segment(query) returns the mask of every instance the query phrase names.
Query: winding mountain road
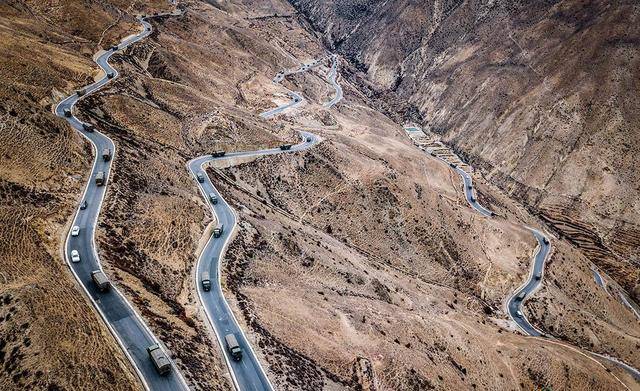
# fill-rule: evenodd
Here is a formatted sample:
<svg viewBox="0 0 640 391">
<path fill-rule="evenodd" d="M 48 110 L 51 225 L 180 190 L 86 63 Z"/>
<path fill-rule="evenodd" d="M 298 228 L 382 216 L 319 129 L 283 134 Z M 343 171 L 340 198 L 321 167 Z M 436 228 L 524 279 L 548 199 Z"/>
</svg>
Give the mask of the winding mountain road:
<svg viewBox="0 0 640 391">
<path fill-rule="evenodd" d="M 236 214 L 213 184 L 204 169 L 204 165 L 214 161 L 227 160 L 242 157 L 257 157 L 282 153 L 303 151 L 318 143 L 319 139 L 316 135 L 306 132 L 299 132 L 302 140 L 299 144 L 292 146 L 290 150 L 283 150 L 277 148 L 253 151 L 228 153 L 221 157 L 215 157 L 207 155 L 196 158 L 187 163 L 188 169 L 195 180 L 205 201 L 209 206 L 216 219 L 217 224 L 223 224 L 224 228 L 221 236 L 217 238 L 213 236 L 209 239 L 198 259 L 196 270 L 196 280 L 198 296 L 207 316 L 208 320 L 216 335 L 237 390 L 269 390 L 273 389 L 252 348 L 224 297 L 221 287 L 220 278 L 221 261 L 237 224 Z M 244 354 L 240 361 L 234 361 L 225 346 L 224 337 L 228 334 L 234 334 Z M 209 272 L 212 287 L 210 291 L 204 291 L 201 283 L 203 272 Z M 210 194 L 217 196 L 217 203 L 213 204 L 210 198 Z M 197 176 L 200 172 L 205 180 L 199 183 Z"/>
<path fill-rule="evenodd" d="M 525 228 L 532 232 L 538 243 L 538 247 L 533 259 L 529 275 L 526 281 L 518 288 L 517 288 L 507 300 L 505 307 L 509 316 L 526 335 L 537 337 L 549 338 L 550 337 L 536 328 L 527 320 L 521 310 L 522 305 L 526 299 L 532 295 L 540 287 L 544 273 L 545 262 L 551 250 L 551 244 L 549 239 L 541 232 L 533 228 L 525 226 Z M 457 166 L 453 166 L 447 161 L 441 157 L 436 155 L 432 155 L 430 150 L 421 148 L 432 157 L 442 162 L 459 174 L 463 179 L 464 193 L 467 201 L 471 207 L 485 217 L 492 217 L 496 215 L 478 203 L 476 197 L 473 196 L 473 184 L 470 175 Z M 640 381 L 640 371 L 637 369 L 614 357 L 609 356 L 582 349 L 593 356 L 603 359 L 627 371 L 636 381 Z M 420 128 L 408 125 L 403 128 L 409 135 L 413 132 L 421 132 Z M 410 136 L 411 140 L 416 140 Z"/>
<path fill-rule="evenodd" d="M 287 76 L 308 71 L 318 66 L 331 57 L 333 61 L 331 69 L 328 76 L 328 81 L 333 85 L 336 90 L 336 95 L 331 101 L 326 104 L 327 107 L 331 107 L 342 99 L 342 87 L 336 82 L 337 74 L 337 59 L 335 55 L 331 55 L 317 59 L 307 64 L 302 64 L 297 68 L 290 70 L 285 70 L 278 72 L 272 81 L 276 84 L 280 84 Z M 304 98 L 301 93 L 288 90 L 287 93 L 291 99 L 289 102 L 264 112 L 260 113 L 260 117 L 267 119 L 271 118 L 283 112 L 288 109 L 298 106 L 304 102 Z"/>
<path fill-rule="evenodd" d="M 333 54 L 331 57 L 332 61 L 332 65 L 330 71 L 327 76 L 327 79 L 334 88 L 336 93 L 334 97 L 328 102 L 324 105 L 328 108 L 330 108 L 339 102 L 343 97 L 343 93 L 342 88 L 337 81 L 337 55 Z"/>
<path fill-rule="evenodd" d="M 115 286 L 109 292 L 100 292 L 92 281 L 91 272 L 95 270 L 102 270 L 95 244 L 95 230 L 99 214 L 105 195 L 116 146 L 109 137 L 97 131 L 86 131 L 81 121 L 71 113 L 78 100 L 96 91 L 118 76 L 118 72 L 107 61 L 116 52 L 110 49 L 99 55 L 96 62 L 105 74 L 100 80 L 85 87 L 85 93 L 81 96 L 75 93 L 61 101 L 55 108 L 55 114 L 67 120 L 70 125 L 91 142 L 94 154 L 94 160 L 90 176 L 84 190 L 82 201 L 87 203 L 86 209 L 77 208 L 71 225 L 80 227 L 79 236 L 67 235 L 64 252 L 65 260 L 76 278 L 131 362 L 146 389 L 155 390 L 187 390 L 188 386 L 172 361 L 173 371 L 165 376 L 159 375 L 150 359 L 146 350 L 150 345 L 161 344 L 135 310 Z M 118 46 L 117 50 L 121 50 L 151 34 L 152 26 L 142 17 L 138 17 L 144 29 L 141 33 L 127 37 Z M 97 186 L 94 179 L 99 172 L 104 172 L 104 186 Z M 112 158 L 106 162 L 99 156 L 105 148 L 110 149 Z M 71 253 L 74 249 L 79 252 L 80 262 L 71 262 Z M 155 16 L 179 15 L 179 12 Z M 108 78 L 109 72 L 114 77 Z"/>
</svg>

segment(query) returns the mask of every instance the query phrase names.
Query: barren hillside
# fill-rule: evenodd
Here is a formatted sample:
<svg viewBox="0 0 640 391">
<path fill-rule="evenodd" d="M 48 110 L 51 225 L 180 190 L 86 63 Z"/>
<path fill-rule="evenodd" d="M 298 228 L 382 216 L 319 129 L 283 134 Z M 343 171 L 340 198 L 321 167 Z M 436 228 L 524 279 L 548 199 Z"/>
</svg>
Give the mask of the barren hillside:
<svg viewBox="0 0 640 391">
<path fill-rule="evenodd" d="M 636 126 L 639 120 L 638 80 L 640 31 L 637 27 L 640 11 L 637 2 L 578 1 L 528 2 L 458 1 L 339 1 L 291 0 L 293 4 L 309 19 L 313 28 L 323 32 L 326 43 L 349 58 L 354 67 L 353 79 L 370 89 L 372 96 L 380 97 L 379 104 L 391 112 L 418 119 L 431 131 L 453 146 L 494 183 L 539 214 L 554 230 L 584 252 L 594 262 L 640 300 L 638 248 L 640 244 L 640 213 L 637 160 L 639 134 Z"/>
<path fill-rule="evenodd" d="M 475 6 L 465 3 L 424 5 L 395 2 L 295 3 L 307 18 L 284 0 L 181 1 L 182 16 L 155 18 L 153 35 L 110 59 L 121 75 L 101 91 L 80 101 L 76 115 L 111 137 L 118 146 L 95 241 L 106 272 L 166 346 L 192 389 L 230 389 L 232 385 L 218 342 L 208 326 L 195 292 L 194 267 L 213 219 L 185 165 L 191 158 L 217 150 L 246 151 L 296 142 L 300 128 L 320 135 L 322 142 L 308 151 L 209 166 L 209 176 L 238 214 L 239 224 L 222 264 L 223 290 L 274 387 L 290 390 L 542 389 L 620 389 L 619 378 L 632 388 L 638 385 L 616 367 L 605 367 L 574 348 L 520 335 L 504 310 L 505 300 L 527 276 L 536 242 L 519 224 L 539 225 L 548 220 L 570 237 L 555 244 L 543 286 L 524 311 L 537 325 L 573 345 L 608 354 L 640 368 L 638 322 L 620 301 L 592 281 L 591 261 L 595 261 L 627 288 L 633 285 L 635 269 L 619 261 L 636 239 L 630 228 L 622 242 L 603 237 L 598 230 L 608 224 L 627 229 L 638 221 L 630 183 L 617 183 L 621 171 L 613 170 L 609 193 L 586 189 L 599 183 L 591 174 L 576 195 L 568 161 L 578 162 L 578 147 L 572 147 L 560 163 L 548 161 L 527 171 L 526 162 L 545 158 L 541 152 L 563 144 L 563 139 L 534 133 L 530 118 L 552 118 L 550 92 L 530 91 L 536 65 L 486 65 L 518 57 L 509 41 L 498 39 L 489 51 L 490 22 L 507 14 L 518 38 L 531 33 L 557 5 L 536 8 L 485 6 L 478 21 Z M 93 156 L 86 141 L 51 112 L 52 105 L 96 76 L 93 53 L 140 29 L 133 15 L 171 9 L 167 1 L 148 2 L 117 1 L 90 3 L 63 1 L 52 6 L 33 1 L 16 1 L 0 4 L 1 71 L 0 202 L 0 367 L 0 389 L 140 389 L 135 373 L 63 262 L 61 248 Z M 428 123 L 429 129 L 460 150 L 486 177 L 475 174 L 481 200 L 501 217 L 483 219 L 464 203 L 459 177 L 411 144 L 398 122 L 400 112 Z M 329 62 L 275 84 L 271 81 L 276 73 L 328 55 L 320 33 L 325 33 L 325 42 L 343 54 L 338 63 L 345 99 L 332 108 L 323 106 L 335 93 L 326 79 Z M 288 91 L 300 91 L 306 101 L 272 120 L 261 119 L 258 113 L 288 101 Z M 604 204 L 605 196 L 625 205 L 597 223 L 583 203 Z M 514 142 L 528 126 L 538 139 L 523 147 Z M 504 122 L 503 134 L 480 120 L 480 113 Z M 436 52 L 428 41 L 440 34 L 450 38 Z M 592 151 L 617 150 L 606 136 Z M 485 93 L 473 76 L 486 67 Z M 409 32 L 401 21 L 413 17 L 421 27 Z M 572 214 L 559 200 L 572 193 Z M 600 243 L 585 252 L 583 235 Z M 633 179 L 629 157 L 618 162 Z M 607 8 L 594 19 L 624 13 Z M 632 123 L 624 110 L 616 127 Z M 526 203 L 539 217 L 514 200 L 527 196 Z M 573 88 L 559 73 L 557 83 Z M 504 105 L 498 115 L 492 104 Z M 567 133 L 579 128 L 569 123 Z"/>
</svg>

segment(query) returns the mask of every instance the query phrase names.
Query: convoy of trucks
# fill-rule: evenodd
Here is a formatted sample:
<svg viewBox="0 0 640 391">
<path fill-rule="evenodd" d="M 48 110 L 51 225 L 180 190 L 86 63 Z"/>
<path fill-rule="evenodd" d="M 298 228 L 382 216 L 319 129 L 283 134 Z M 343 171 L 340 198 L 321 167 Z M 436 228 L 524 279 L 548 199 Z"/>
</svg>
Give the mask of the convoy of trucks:
<svg viewBox="0 0 640 391">
<path fill-rule="evenodd" d="M 104 292 L 109 291 L 111 286 L 111 284 L 104 272 L 101 270 L 96 270 L 91 272 L 91 276 L 94 283 L 98 289 L 99 291 Z"/>
<path fill-rule="evenodd" d="M 221 236 L 223 232 L 223 228 L 224 228 L 223 224 L 219 224 L 215 229 L 214 227 L 213 234 L 214 238 L 217 238 Z"/>
<path fill-rule="evenodd" d="M 102 152 L 102 157 L 105 162 L 109 161 L 111 158 L 111 150 L 108 148 L 104 148 Z"/>
<path fill-rule="evenodd" d="M 153 364 L 160 375 L 168 375 L 171 371 L 171 362 L 167 356 L 162 350 L 159 345 L 155 344 L 148 347 L 147 351 Z"/>
<path fill-rule="evenodd" d="M 227 334 L 225 337 L 225 341 L 227 348 L 228 351 L 231 355 L 234 361 L 240 361 L 242 358 L 242 350 L 240 347 L 234 334 Z"/>
<path fill-rule="evenodd" d="M 208 292 L 211 288 L 211 284 L 210 275 L 208 271 L 204 271 L 206 272 L 202 272 L 201 282 L 202 284 L 203 290 Z"/>
<path fill-rule="evenodd" d="M 95 181 L 95 182 L 97 186 L 101 186 L 104 185 L 105 181 L 105 173 L 104 171 L 100 171 L 96 174 Z"/>
</svg>

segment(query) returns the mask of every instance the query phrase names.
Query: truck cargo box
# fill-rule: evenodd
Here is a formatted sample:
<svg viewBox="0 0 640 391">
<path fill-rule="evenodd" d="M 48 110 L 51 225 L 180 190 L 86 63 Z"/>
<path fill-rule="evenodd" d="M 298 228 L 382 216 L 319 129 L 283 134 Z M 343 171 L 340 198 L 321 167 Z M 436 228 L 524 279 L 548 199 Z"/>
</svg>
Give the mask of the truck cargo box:
<svg viewBox="0 0 640 391">
<path fill-rule="evenodd" d="M 241 360 L 242 356 L 242 350 L 240 347 L 234 334 L 227 334 L 225 337 L 225 341 L 228 352 L 230 353 L 233 359 L 233 360 L 237 361 Z"/>
<path fill-rule="evenodd" d="M 95 181 L 95 182 L 97 186 L 101 186 L 104 185 L 105 181 L 105 173 L 104 171 L 100 171 L 96 174 Z"/>
<path fill-rule="evenodd" d="M 204 291 L 210 291 L 211 287 L 211 285 L 210 276 L 208 271 L 206 271 L 202 273 L 201 280 L 202 286 Z"/>
<path fill-rule="evenodd" d="M 91 272 L 91 276 L 94 283 L 101 292 L 105 292 L 109 290 L 110 290 L 111 284 L 104 272 L 100 270 L 96 270 Z"/>
<path fill-rule="evenodd" d="M 150 345 L 147 349 L 149 356 L 157 371 L 161 375 L 168 375 L 171 371 L 171 362 L 167 356 L 158 345 Z"/>
<path fill-rule="evenodd" d="M 213 236 L 216 238 L 220 237 L 222 235 L 224 227 L 223 224 L 219 224 L 216 228 L 214 228 L 213 232 Z"/>
</svg>

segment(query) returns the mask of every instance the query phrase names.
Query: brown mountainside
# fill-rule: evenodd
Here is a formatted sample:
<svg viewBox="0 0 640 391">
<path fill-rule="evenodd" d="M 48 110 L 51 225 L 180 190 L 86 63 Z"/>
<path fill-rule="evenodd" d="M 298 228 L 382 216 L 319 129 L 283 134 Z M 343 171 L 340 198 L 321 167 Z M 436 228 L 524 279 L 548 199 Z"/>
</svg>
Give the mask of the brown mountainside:
<svg viewBox="0 0 640 391">
<path fill-rule="evenodd" d="M 292 4 L 305 15 L 314 27 L 323 32 L 328 44 L 347 56 L 360 73 L 353 77 L 371 89 L 372 95 L 380 97 L 388 111 L 404 113 L 405 118 L 417 118 L 432 132 L 439 135 L 493 182 L 541 215 L 553 228 L 583 250 L 593 261 L 640 298 L 640 253 L 640 208 L 638 163 L 640 107 L 638 96 L 640 61 L 640 8 L 637 2 L 580 1 L 518 2 L 471 1 L 336 1 L 292 0 Z"/>
</svg>

